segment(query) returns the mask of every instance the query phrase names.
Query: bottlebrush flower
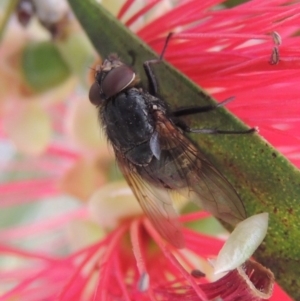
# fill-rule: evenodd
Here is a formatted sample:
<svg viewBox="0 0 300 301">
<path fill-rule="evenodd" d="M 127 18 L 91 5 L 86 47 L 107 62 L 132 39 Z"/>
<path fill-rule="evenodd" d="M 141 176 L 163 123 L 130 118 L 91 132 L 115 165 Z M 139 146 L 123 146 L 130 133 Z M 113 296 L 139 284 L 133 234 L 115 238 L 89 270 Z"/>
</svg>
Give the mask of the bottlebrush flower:
<svg viewBox="0 0 300 301">
<path fill-rule="evenodd" d="M 165 243 L 150 222 L 142 216 L 133 217 L 128 209 L 126 213 L 121 211 L 117 213 L 113 209 L 116 205 L 110 202 L 113 193 L 119 197 L 112 199 L 117 203 L 122 203 L 127 208 L 136 207 L 136 200 L 124 183 L 115 185 L 101 191 L 101 198 L 97 193 L 98 202 L 94 200 L 93 211 L 101 212 L 105 205 L 107 215 L 113 225 L 109 225 L 111 231 L 105 234 L 108 224 L 102 219 L 97 220 L 104 226 L 91 225 L 88 215 L 85 211 L 78 212 L 77 216 L 81 222 L 81 226 L 77 224 L 70 236 L 80 249 L 65 258 L 46 254 L 50 251 L 22 251 L 15 248 L 0 244 L 0 252 L 6 256 L 12 256 L 25 259 L 25 264 L 32 262 L 30 269 L 24 267 L 15 271 L 1 271 L 1 288 L 11 285 L 12 279 L 19 282 L 14 288 L 3 294 L 0 300 L 55 300 L 183 300 L 209 300 L 220 297 L 225 301 L 236 300 L 266 300 L 271 296 L 274 281 L 272 273 L 257 263 L 249 260 L 236 270 L 231 271 L 227 275 L 211 283 L 207 283 L 213 270 L 204 260 L 214 255 L 221 247 L 222 241 L 214 237 L 198 233 L 186 228 L 184 232 L 188 248 L 180 251 Z M 183 216 L 182 220 L 186 222 L 206 218 L 207 214 L 201 212 Z M 35 226 L 46 231 L 46 222 L 41 222 Z M 61 220 L 53 221 L 53 226 L 60 224 Z M 65 223 L 72 217 L 65 216 Z M 203 272 L 209 276 L 207 279 Z M 0 239 L 4 237 L 2 232 Z"/>
</svg>

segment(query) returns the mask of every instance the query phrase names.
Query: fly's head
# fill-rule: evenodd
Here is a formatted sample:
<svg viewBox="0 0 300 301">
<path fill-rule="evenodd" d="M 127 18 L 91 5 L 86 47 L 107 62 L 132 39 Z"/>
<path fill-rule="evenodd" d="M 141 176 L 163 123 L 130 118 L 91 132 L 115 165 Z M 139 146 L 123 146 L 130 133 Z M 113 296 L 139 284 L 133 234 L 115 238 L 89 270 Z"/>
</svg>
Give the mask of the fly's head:
<svg viewBox="0 0 300 301">
<path fill-rule="evenodd" d="M 117 94 L 124 90 L 134 86 L 139 80 L 134 71 L 130 67 L 126 65 L 119 59 L 117 55 L 112 54 L 105 59 L 102 65 L 97 66 L 95 74 L 95 81 L 91 87 L 89 93 L 89 98 L 92 104 L 99 106 L 106 100 L 113 97 Z"/>
</svg>

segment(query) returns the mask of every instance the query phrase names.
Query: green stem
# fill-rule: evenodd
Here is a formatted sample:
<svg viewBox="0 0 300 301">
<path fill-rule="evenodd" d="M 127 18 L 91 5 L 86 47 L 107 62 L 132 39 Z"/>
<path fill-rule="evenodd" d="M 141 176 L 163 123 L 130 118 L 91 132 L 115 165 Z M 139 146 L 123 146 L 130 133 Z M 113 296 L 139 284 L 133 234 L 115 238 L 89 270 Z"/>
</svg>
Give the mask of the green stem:
<svg viewBox="0 0 300 301">
<path fill-rule="evenodd" d="M 9 0 L 5 11 L 4 14 L 4 15 L 0 24 L 0 41 L 2 40 L 6 26 L 11 16 L 14 12 L 19 1 L 20 0 Z"/>
</svg>

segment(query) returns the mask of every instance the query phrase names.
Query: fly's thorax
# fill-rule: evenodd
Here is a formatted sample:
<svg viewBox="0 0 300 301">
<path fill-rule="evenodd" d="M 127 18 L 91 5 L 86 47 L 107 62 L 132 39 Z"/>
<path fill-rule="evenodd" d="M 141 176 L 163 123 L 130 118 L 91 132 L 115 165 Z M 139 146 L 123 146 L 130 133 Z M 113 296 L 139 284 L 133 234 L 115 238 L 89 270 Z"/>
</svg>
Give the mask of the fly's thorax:
<svg viewBox="0 0 300 301">
<path fill-rule="evenodd" d="M 155 130 L 155 120 L 150 108 L 151 99 L 150 99 L 148 94 L 143 93 L 140 89 L 132 88 L 119 93 L 117 96 L 105 101 L 104 105 L 100 108 L 100 115 L 103 126 L 104 125 L 107 136 L 110 141 L 115 148 L 124 153 L 128 153 L 130 161 L 139 164 L 139 160 L 141 160 L 141 164 L 144 164 L 152 154 L 149 144 L 149 142 Z"/>
</svg>

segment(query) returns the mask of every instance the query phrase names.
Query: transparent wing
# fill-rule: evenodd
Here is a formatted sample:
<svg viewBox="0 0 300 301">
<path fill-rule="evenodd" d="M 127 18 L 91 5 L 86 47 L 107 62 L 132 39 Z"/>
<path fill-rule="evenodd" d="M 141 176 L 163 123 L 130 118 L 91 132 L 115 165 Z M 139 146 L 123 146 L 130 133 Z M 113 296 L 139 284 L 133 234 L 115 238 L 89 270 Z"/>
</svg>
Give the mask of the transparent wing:
<svg viewBox="0 0 300 301">
<path fill-rule="evenodd" d="M 215 216 L 233 225 L 246 218 L 245 210 L 242 201 L 232 186 L 222 175 L 205 157 L 197 147 L 176 127 L 173 124 L 165 115 L 161 114 L 157 116 L 157 130 L 159 134 L 159 141 L 162 152 L 161 160 L 166 160 L 159 165 L 173 171 L 172 180 L 167 180 L 171 177 L 165 177 L 164 181 L 169 181 L 166 183 L 170 188 L 180 191 L 188 191 L 188 198 L 204 209 L 210 212 Z M 166 174 L 165 170 L 155 171 L 159 174 Z"/>
<path fill-rule="evenodd" d="M 125 158 L 120 153 L 116 152 L 116 157 L 120 168 L 126 180 L 140 204 L 143 210 L 161 236 L 177 248 L 183 248 L 185 244 L 183 235 L 181 229 L 181 225 L 178 219 L 178 215 L 175 210 L 172 204 L 172 200 L 167 189 L 158 188 L 151 184 L 143 180 L 137 172 L 135 167 Z"/>
</svg>

